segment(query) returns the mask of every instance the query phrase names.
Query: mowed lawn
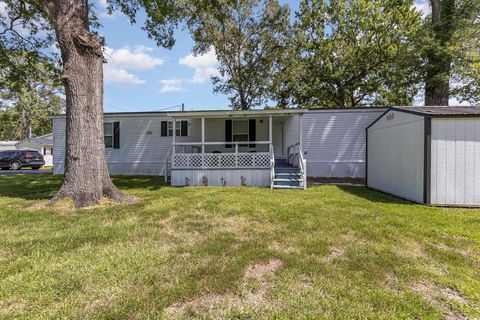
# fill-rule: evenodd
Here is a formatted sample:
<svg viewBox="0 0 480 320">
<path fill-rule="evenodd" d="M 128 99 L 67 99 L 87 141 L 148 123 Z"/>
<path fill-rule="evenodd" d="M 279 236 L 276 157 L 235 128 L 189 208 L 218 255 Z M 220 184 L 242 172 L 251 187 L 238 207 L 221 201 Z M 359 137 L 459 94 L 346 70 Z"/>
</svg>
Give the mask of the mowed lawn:
<svg viewBox="0 0 480 320">
<path fill-rule="evenodd" d="M 431 208 L 413 204 L 359 187 L 317 186 L 304 191 L 251 188 L 194 187 L 174 188 L 163 185 L 161 177 L 118 177 L 113 180 L 124 192 L 143 198 L 140 203 L 122 206 L 111 205 L 75 211 L 64 209 L 38 209 L 38 203 L 49 199 L 60 186 L 62 177 L 47 175 L 0 176 L 0 319 L 164 319 L 194 318 L 207 319 L 390 319 L 394 318 L 455 319 L 480 317 L 480 210 Z"/>
</svg>

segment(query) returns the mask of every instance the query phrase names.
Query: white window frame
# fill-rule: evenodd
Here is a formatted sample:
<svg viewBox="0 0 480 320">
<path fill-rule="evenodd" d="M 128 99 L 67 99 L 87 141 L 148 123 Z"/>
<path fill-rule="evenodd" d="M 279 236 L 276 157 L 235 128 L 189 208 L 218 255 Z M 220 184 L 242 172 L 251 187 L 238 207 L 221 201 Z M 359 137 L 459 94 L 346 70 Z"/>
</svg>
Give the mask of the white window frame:
<svg viewBox="0 0 480 320">
<path fill-rule="evenodd" d="M 243 119 L 239 120 L 237 119 L 233 119 L 232 122 L 232 141 L 235 142 L 248 142 L 250 138 L 249 136 L 250 128 L 249 129 L 250 121 L 247 119 Z M 247 127 L 246 132 L 235 132 L 235 122 L 247 122 L 246 129 Z M 239 135 L 246 136 L 246 140 L 236 140 L 235 138 L 236 134 L 237 136 Z M 239 145 L 242 146 L 247 146 L 245 145 Z"/>
<path fill-rule="evenodd" d="M 115 145 L 114 138 L 114 126 L 113 122 L 104 122 L 104 130 L 103 135 L 104 133 L 104 145 L 106 149 L 113 149 L 114 145 Z M 110 135 L 106 135 L 105 130 L 105 125 L 107 124 L 111 125 L 111 135 Z M 112 146 L 108 147 L 105 142 L 105 137 L 110 137 L 111 136 L 111 145 Z"/>
<path fill-rule="evenodd" d="M 176 127 L 175 134 L 176 132 L 176 137 L 182 137 L 181 132 L 181 123 L 182 121 L 186 121 L 187 123 L 187 135 L 185 136 L 191 136 L 191 121 L 188 119 L 178 119 L 174 122 L 176 123 Z M 167 126 L 167 136 L 171 137 L 173 134 L 173 121 L 168 121 Z"/>
</svg>

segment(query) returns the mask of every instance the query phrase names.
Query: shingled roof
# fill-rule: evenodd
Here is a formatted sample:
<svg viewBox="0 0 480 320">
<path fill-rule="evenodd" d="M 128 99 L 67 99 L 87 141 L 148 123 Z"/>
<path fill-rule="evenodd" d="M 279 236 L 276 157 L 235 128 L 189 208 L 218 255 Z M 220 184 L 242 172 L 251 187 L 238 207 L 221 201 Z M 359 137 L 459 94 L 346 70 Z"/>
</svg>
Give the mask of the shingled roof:
<svg viewBox="0 0 480 320">
<path fill-rule="evenodd" d="M 391 108 L 394 110 L 412 113 L 420 115 L 435 116 L 480 116 L 480 107 L 476 106 L 472 107 L 466 107 L 460 106 L 456 107 L 453 106 L 449 107 L 397 107 Z"/>
</svg>

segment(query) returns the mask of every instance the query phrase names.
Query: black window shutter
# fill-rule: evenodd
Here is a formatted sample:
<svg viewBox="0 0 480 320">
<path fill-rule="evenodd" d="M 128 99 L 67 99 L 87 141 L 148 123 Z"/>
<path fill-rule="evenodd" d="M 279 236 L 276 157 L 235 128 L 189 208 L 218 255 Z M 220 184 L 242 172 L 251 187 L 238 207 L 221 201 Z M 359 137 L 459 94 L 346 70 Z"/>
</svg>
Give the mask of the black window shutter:
<svg viewBox="0 0 480 320">
<path fill-rule="evenodd" d="M 225 141 L 227 142 L 231 142 L 232 140 L 232 120 L 225 120 Z M 233 147 L 231 144 L 227 144 L 226 143 L 225 148 L 231 148 Z"/>
<path fill-rule="evenodd" d="M 188 121 L 181 121 L 181 131 L 180 136 L 188 136 Z"/>
<path fill-rule="evenodd" d="M 120 149 L 120 123 L 118 122 L 114 122 L 113 125 L 114 137 L 113 142 L 114 140 L 114 149 Z"/>
<path fill-rule="evenodd" d="M 166 121 L 161 121 L 161 136 L 164 137 L 168 136 L 168 122 Z"/>
<path fill-rule="evenodd" d="M 249 141 L 256 141 L 256 120 L 254 119 L 249 119 Z M 250 148 L 254 148 L 257 146 L 254 144 L 250 144 L 249 146 Z"/>
</svg>

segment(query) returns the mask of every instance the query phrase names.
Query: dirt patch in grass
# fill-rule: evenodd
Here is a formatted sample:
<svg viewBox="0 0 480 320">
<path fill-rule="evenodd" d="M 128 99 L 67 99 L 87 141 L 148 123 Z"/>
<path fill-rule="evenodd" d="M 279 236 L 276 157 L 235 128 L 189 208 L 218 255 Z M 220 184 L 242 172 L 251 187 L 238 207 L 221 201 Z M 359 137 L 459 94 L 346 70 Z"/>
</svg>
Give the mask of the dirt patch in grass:
<svg viewBox="0 0 480 320">
<path fill-rule="evenodd" d="M 331 247 L 330 250 L 329 254 L 326 256 L 325 256 L 324 260 L 328 262 L 338 259 L 345 259 L 346 251 L 347 250 L 343 247 Z"/>
<path fill-rule="evenodd" d="M 461 248 L 454 248 L 442 243 L 433 243 L 433 245 L 434 247 L 443 251 L 446 251 L 456 253 L 461 255 L 465 257 L 471 256 L 471 252 L 469 250 Z"/>
<path fill-rule="evenodd" d="M 469 299 L 463 296 L 452 288 L 444 287 L 440 287 L 436 285 L 429 283 L 419 283 L 411 286 L 412 290 L 422 295 L 426 301 L 439 308 L 443 313 L 446 319 L 451 320 L 464 319 L 468 319 L 464 314 L 457 310 L 454 310 L 451 304 L 451 300 L 457 303 L 466 305 L 469 304 Z"/>
<path fill-rule="evenodd" d="M 247 308 L 253 308 L 258 309 L 267 305 L 266 300 L 266 294 L 270 287 L 269 279 L 274 275 L 278 268 L 282 266 L 282 261 L 277 259 L 272 259 L 263 263 L 257 263 L 251 264 L 246 268 L 244 276 L 244 281 L 242 285 L 242 294 L 237 294 L 230 293 L 223 295 L 205 295 L 193 300 L 182 303 L 173 304 L 165 310 L 168 315 L 174 318 L 178 318 L 187 312 L 195 314 L 209 314 L 213 312 L 220 313 L 219 318 L 223 318 L 225 315 L 224 313 L 234 309 L 241 310 Z M 256 285 L 254 288 L 252 285 Z"/>
<path fill-rule="evenodd" d="M 245 272 L 245 277 L 248 278 L 252 278 L 256 280 L 261 282 L 265 281 L 265 277 L 270 274 L 273 274 L 282 264 L 281 260 L 275 259 L 271 259 L 266 263 L 262 264 L 262 263 L 253 264 L 248 266 Z"/>
<path fill-rule="evenodd" d="M 269 243 L 268 248 L 270 250 L 282 253 L 298 253 L 300 252 L 299 248 L 291 244 L 288 244 L 276 241 L 273 241 Z"/>
</svg>

